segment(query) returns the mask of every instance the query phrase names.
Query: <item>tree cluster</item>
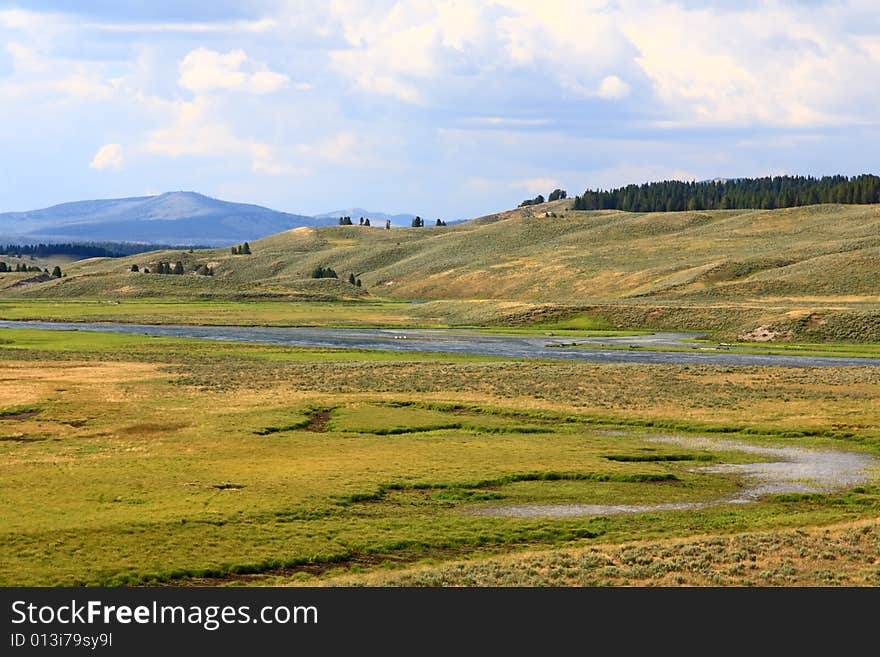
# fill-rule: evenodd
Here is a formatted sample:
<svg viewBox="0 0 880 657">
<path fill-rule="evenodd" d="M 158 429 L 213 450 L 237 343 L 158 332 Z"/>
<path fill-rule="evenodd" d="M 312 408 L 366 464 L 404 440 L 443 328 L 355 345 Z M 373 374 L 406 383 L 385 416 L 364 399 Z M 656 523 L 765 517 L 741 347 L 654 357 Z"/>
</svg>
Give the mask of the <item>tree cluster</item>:
<svg viewBox="0 0 880 657">
<path fill-rule="evenodd" d="M 539 194 L 539 195 L 532 199 L 527 199 L 521 202 L 519 206 L 520 207 L 530 206 L 535 205 L 544 204 L 545 200 L 544 196 Z"/>
<path fill-rule="evenodd" d="M 519 207 L 524 207 L 543 204 L 545 201 L 554 201 L 567 198 L 567 191 L 557 188 L 551 192 L 547 198 L 540 194 L 532 199 L 526 199 L 520 203 Z"/>
<path fill-rule="evenodd" d="M 329 267 L 324 267 L 318 266 L 312 271 L 311 278 L 319 279 L 324 278 L 328 278 L 339 279 L 336 271 Z"/>
<path fill-rule="evenodd" d="M 354 225 L 352 220 L 350 216 L 340 216 L 338 223 L 340 225 Z M 372 226 L 369 218 L 360 217 L 359 220 L 358 225 L 363 226 Z"/>
<path fill-rule="evenodd" d="M 818 178 L 801 176 L 782 176 L 694 182 L 668 181 L 632 185 L 608 190 L 586 190 L 583 195 L 575 197 L 574 210 L 614 209 L 637 212 L 731 209 L 774 209 L 827 203 L 858 204 L 880 203 L 880 177 L 866 174 L 853 177 L 838 175 Z"/>
<path fill-rule="evenodd" d="M 48 270 L 43 269 L 38 266 L 32 265 L 28 265 L 24 263 L 16 263 L 14 267 L 12 265 L 8 265 L 4 262 L 0 262 L 0 273 L 13 272 L 43 272 L 48 273 Z"/>
<path fill-rule="evenodd" d="M 351 284 L 356 286 L 357 287 L 362 287 L 362 283 L 360 279 L 355 277 L 354 273 L 349 274 L 348 282 Z"/>
<path fill-rule="evenodd" d="M 231 247 L 231 255 L 251 255 L 251 250 L 248 242 L 244 242 L 243 244 Z"/>
<path fill-rule="evenodd" d="M 76 258 L 107 257 L 122 257 L 155 250 L 161 250 L 187 247 L 161 244 L 124 243 L 110 242 L 70 242 L 66 243 L 12 244 L 0 245 L 0 255 L 47 257 L 55 255 L 67 255 Z M 207 248 L 195 246 L 193 248 Z"/>
<path fill-rule="evenodd" d="M 417 216 L 412 219 L 411 227 L 423 227 L 424 225 L 424 220 L 419 216 Z"/>
<path fill-rule="evenodd" d="M 148 269 L 143 270 L 146 274 L 151 272 L 158 274 L 183 275 L 185 272 L 184 266 L 181 261 L 177 261 L 173 266 L 168 262 L 161 261 L 152 267 L 152 270 Z"/>
</svg>

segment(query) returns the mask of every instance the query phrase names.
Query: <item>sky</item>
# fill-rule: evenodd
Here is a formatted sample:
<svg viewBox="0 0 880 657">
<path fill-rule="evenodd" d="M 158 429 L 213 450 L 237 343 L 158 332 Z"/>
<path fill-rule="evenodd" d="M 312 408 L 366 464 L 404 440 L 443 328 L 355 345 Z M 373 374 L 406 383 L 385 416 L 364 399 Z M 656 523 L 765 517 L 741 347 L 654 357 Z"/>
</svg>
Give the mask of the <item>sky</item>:
<svg viewBox="0 0 880 657">
<path fill-rule="evenodd" d="M 157 0 L 134 2 L 107 0 L 0 2 L 0 212 L 35 209 L 73 200 L 142 196 L 181 189 L 306 215 L 350 207 L 455 220 L 474 217 L 516 206 L 524 199 L 562 188 L 570 194 L 657 179 L 880 173 L 880 13 L 875 0 L 795 1 L 527 0 L 431 1 Z"/>
</svg>

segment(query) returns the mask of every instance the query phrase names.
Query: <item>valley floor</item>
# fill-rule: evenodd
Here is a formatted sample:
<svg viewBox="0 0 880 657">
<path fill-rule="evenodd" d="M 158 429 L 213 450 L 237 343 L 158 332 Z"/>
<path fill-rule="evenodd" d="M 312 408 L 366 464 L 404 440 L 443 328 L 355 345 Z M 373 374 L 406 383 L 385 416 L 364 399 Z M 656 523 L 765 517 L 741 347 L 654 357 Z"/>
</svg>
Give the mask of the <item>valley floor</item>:
<svg viewBox="0 0 880 657">
<path fill-rule="evenodd" d="M 2 328 L 0 408 L 0 581 L 5 585 L 273 584 L 514 584 L 876 585 L 876 519 L 880 513 L 880 469 L 867 466 L 862 479 L 831 489 L 769 494 L 745 504 L 715 504 L 678 510 L 556 518 L 481 515 L 478 510 L 504 505 L 686 505 L 731 497 L 750 482 L 735 466 L 767 459 L 731 446 L 729 441 L 761 447 L 796 447 L 880 457 L 880 367 L 806 368 L 615 364 L 535 361 L 470 356 L 303 348 L 111 334 Z M 699 447 L 656 442 L 657 435 L 704 438 Z"/>
</svg>

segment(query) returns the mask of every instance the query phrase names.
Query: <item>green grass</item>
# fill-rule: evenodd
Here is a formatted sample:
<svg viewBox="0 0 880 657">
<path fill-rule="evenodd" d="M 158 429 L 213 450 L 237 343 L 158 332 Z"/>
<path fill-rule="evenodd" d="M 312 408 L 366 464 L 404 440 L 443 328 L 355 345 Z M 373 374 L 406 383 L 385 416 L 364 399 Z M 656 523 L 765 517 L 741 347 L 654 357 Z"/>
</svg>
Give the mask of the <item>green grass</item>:
<svg viewBox="0 0 880 657">
<path fill-rule="evenodd" d="M 880 358 L 880 344 L 870 343 L 866 344 L 854 343 L 784 343 L 770 344 L 735 342 L 724 344 L 724 350 L 736 353 L 747 353 L 763 355 L 810 356 L 842 357 L 847 358 Z M 705 341 L 698 340 L 694 343 L 714 345 Z"/>
<path fill-rule="evenodd" d="M 814 371 L 626 366 L 471 359 L 444 355 L 346 352 L 93 333 L 7 329 L 0 331 L 6 385 L 0 391 L 0 581 L 7 585 L 108 585 L 190 581 L 278 583 L 305 566 L 317 573 L 364 560 L 374 565 L 599 541 L 612 542 L 810 526 L 877 516 L 880 494 L 868 485 L 853 495 L 860 503 L 827 505 L 838 496 L 772 499 L 756 504 L 679 513 L 558 519 L 485 518 L 472 515 L 472 508 L 501 503 L 652 503 L 716 499 L 741 484 L 733 476 L 692 471 L 704 459 L 714 464 L 753 461 L 755 456 L 723 450 L 672 451 L 645 440 L 652 430 L 717 435 L 760 444 L 814 445 L 880 453 L 879 376 L 871 367 Z M 313 417 L 330 410 L 320 429 L 310 428 Z"/>
<path fill-rule="evenodd" d="M 176 324 L 254 326 L 305 326 L 360 327 L 408 326 L 414 324 L 407 303 L 395 301 L 369 302 L 313 302 L 303 301 L 292 303 L 277 301 L 181 301 L 157 299 L 115 301 L 79 300 L 0 300 L 0 319 L 75 322 L 115 322 L 153 324 Z M 424 326 L 445 326 L 427 321 Z"/>
<path fill-rule="evenodd" d="M 673 352 L 714 351 L 725 353 L 731 353 L 776 356 L 798 356 L 854 358 L 880 358 L 880 344 L 870 343 L 765 343 L 743 342 L 722 343 L 703 339 L 687 340 L 692 343 L 692 347 L 676 347 L 641 345 L 580 343 L 561 345 L 567 348 L 613 350 L 626 350 L 637 349 L 643 351 Z"/>
</svg>

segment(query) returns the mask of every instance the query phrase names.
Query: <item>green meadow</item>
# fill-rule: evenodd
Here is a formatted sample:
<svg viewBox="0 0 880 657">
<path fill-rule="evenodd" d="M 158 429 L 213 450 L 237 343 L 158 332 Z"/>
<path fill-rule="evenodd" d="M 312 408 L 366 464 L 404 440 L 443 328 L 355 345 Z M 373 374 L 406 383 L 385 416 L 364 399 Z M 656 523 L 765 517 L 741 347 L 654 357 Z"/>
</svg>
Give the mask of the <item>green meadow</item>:
<svg viewBox="0 0 880 657">
<path fill-rule="evenodd" d="M 733 493 L 744 483 L 734 474 L 700 472 L 698 465 L 751 462 L 757 457 L 730 449 L 687 449 L 648 441 L 656 433 L 732 438 L 760 445 L 790 444 L 874 453 L 880 452 L 880 405 L 874 404 L 880 381 L 876 368 L 801 369 L 605 365 L 422 354 L 306 349 L 81 332 L 1 329 L 0 346 L 5 384 L 0 392 L 1 580 L 5 585 L 278 584 L 341 582 L 347 577 L 392 571 L 409 583 L 406 573 L 467 559 L 467 564 L 514 554 L 707 536 L 731 537 L 755 531 L 778 533 L 873 520 L 880 509 L 880 488 L 874 482 L 823 495 L 771 496 L 753 504 L 708 506 L 697 510 L 568 518 L 512 518 L 479 516 L 479 508 L 500 504 L 655 504 L 711 501 Z"/>
</svg>

